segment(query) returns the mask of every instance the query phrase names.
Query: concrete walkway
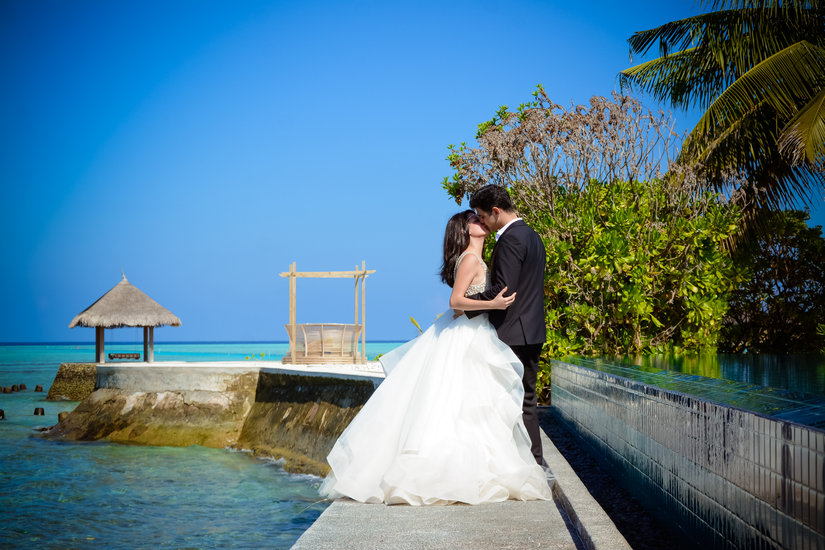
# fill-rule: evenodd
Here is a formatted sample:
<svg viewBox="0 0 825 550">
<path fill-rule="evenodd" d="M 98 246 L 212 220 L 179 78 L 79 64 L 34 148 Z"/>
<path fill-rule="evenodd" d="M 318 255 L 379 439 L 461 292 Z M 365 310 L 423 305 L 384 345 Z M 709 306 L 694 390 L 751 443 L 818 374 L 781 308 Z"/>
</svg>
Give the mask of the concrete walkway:
<svg viewBox="0 0 825 550">
<path fill-rule="evenodd" d="M 347 499 L 340 499 L 331 504 L 293 546 L 292 550 L 365 549 L 474 549 L 546 549 L 631 550 L 629 546 L 607 515 L 589 493 L 573 470 L 546 435 L 542 433 L 544 457 L 556 476 L 553 501 L 507 502 L 474 506 L 462 505 L 422 507 L 361 504 Z"/>
</svg>

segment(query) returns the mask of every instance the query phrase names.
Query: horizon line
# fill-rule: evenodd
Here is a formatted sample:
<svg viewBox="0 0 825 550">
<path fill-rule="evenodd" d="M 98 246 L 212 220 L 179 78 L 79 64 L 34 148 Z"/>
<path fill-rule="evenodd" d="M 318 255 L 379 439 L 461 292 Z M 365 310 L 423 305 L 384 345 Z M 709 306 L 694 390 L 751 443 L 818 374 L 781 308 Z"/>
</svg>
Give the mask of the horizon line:
<svg viewBox="0 0 825 550">
<path fill-rule="evenodd" d="M 245 340 L 198 340 L 176 341 L 161 341 L 155 340 L 153 344 L 254 344 L 288 344 L 288 341 Z M 95 341 L 40 341 L 18 342 L 4 342 L 0 341 L 0 346 L 39 345 L 95 345 Z M 409 341 L 404 339 L 392 339 L 386 340 L 382 339 L 380 340 L 371 340 L 367 342 L 367 346 L 371 343 L 387 343 L 404 342 Z M 141 342 L 129 341 L 110 341 L 106 344 L 125 344 L 134 345 L 141 344 Z"/>
</svg>

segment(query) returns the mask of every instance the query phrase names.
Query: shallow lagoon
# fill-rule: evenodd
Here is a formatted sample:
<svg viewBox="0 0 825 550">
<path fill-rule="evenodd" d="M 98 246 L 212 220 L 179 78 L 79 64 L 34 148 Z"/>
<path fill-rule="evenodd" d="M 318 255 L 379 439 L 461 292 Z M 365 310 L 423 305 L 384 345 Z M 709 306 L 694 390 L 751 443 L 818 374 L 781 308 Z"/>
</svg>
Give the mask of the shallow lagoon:
<svg viewBox="0 0 825 550">
<path fill-rule="evenodd" d="M 71 443 L 48 441 L 35 437 L 39 428 L 55 424 L 58 412 L 73 410 L 77 402 L 44 402 L 46 394 L 32 391 L 40 383 L 47 391 L 61 362 L 91 361 L 94 353 L 94 344 L 57 344 L 49 345 L 0 345 L 0 386 L 26 383 L 26 391 L 0 395 L 0 409 L 4 409 L 6 420 L 0 421 L 0 505 L 5 514 L 0 526 L 0 540 L 9 547 L 62 548 L 98 545 L 113 548 L 155 547 L 170 548 L 289 548 L 327 506 L 316 494 L 320 478 L 286 473 L 277 462 L 257 459 L 245 453 L 221 449 L 126 446 L 101 442 Z M 288 345 L 277 343 L 186 344 L 156 344 L 155 360 L 197 361 L 242 360 L 254 354 L 257 360 L 279 360 Z M 368 355 L 387 352 L 399 343 L 368 344 Z M 133 352 L 134 344 L 107 344 L 107 352 Z M 34 407 L 44 407 L 46 416 L 33 416 Z"/>
</svg>

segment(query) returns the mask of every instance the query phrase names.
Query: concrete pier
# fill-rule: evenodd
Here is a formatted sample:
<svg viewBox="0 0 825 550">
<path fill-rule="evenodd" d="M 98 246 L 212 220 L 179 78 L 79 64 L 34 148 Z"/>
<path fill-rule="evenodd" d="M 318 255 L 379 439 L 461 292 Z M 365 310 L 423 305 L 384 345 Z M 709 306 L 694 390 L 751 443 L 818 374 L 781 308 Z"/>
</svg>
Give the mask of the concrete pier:
<svg viewBox="0 0 825 550">
<path fill-rule="evenodd" d="M 542 433 L 544 456 L 556 477 L 552 501 L 511 501 L 473 506 L 461 505 L 422 507 L 399 505 L 363 504 L 347 499 L 340 499 L 331 504 L 293 546 L 291 550 L 327 550 L 349 548 L 414 550 L 423 549 L 459 549 L 476 550 L 497 549 L 630 550 L 630 546 L 604 511 L 586 489 L 573 470 L 546 435 Z"/>
<path fill-rule="evenodd" d="M 324 460 L 339 435 L 363 405 L 383 378 L 383 372 L 377 363 L 347 366 L 329 365 L 294 365 L 284 369 L 278 362 L 163 362 L 147 364 L 93 364 L 93 389 L 69 415 L 42 436 L 49 438 L 90 441 L 101 440 L 122 443 L 167 446 L 198 445 L 217 448 L 230 447 L 250 450 L 257 454 L 283 460 L 287 471 L 324 476 L 329 468 Z M 73 385 L 72 372 L 88 386 L 89 369 L 67 368 L 58 371 L 65 388 Z"/>
</svg>

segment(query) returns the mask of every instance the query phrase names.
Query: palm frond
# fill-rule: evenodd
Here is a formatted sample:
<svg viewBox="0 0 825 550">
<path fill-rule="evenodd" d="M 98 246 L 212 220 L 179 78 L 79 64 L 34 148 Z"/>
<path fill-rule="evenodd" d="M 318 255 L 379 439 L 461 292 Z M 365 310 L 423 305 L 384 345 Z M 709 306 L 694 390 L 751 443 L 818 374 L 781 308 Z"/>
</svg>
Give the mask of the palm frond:
<svg viewBox="0 0 825 550">
<path fill-rule="evenodd" d="M 684 143 L 678 160 L 700 174 L 708 186 L 731 195 L 747 195 L 752 209 L 792 207 L 800 200 L 806 203 L 825 188 L 825 13 L 825 0 L 699 0 L 711 12 L 665 24 L 653 29 L 636 33 L 628 40 L 632 54 L 645 54 L 658 45 L 659 58 L 635 65 L 619 74 L 621 87 L 638 88 L 678 107 L 701 106 L 706 111 Z M 747 219 L 758 220 L 755 214 Z"/>
<path fill-rule="evenodd" d="M 710 134 L 716 133 L 761 102 L 767 101 L 784 120 L 791 119 L 801 107 L 809 101 L 818 91 L 825 69 L 825 49 L 812 45 L 805 40 L 784 49 L 758 64 L 731 84 L 708 108 L 691 133 Z"/>
<path fill-rule="evenodd" d="M 805 11 L 802 15 L 790 8 L 777 14 L 773 10 L 764 8 L 750 8 L 711 12 L 667 23 L 653 29 L 636 32 L 628 40 L 632 54 L 645 54 L 658 43 L 659 55 L 665 57 L 675 52 L 694 47 L 706 47 L 723 66 L 727 65 L 729 70 L 743 72 L 773 53 L 799 40 L 807 40 L 813 43 L 822 43 L 825 39 L 822 30 L 824 14 Z"/>
<path fill-rule="evenodd" d="M 769 103 L 762 102 L 724 128 L 720 133 L 708 136 L 694 133 L 688 136 L 679 158 L 679 163 L 691 165 L 707 182 L 709 187 L 726 194 L 731 194 L 740 183 L 731 177 L 731 171 L 747 174 L 749 189 L 740 189 L 750 196 L 751 208 L 792 208 L 798 198 L 808 204 L 816 191 L 825 189 L 825 172 L 815 166 L 794 163 L 788 156 L 781 154 L 777 143 L 779 130 L 776 124 L 777 115 Z"/>
<path fill-rule="evenodd" d="M 759 9 L 767 12 L 775 16 L 791 16 L 795 17 L 802 22 L 807 21 L 810 17 L 815 16 L 815 12 L 825 10 L 825 3 L 821 0 L 786 1 L 774 0 L 706 0 L 701 3 L 713 11 L 728 10 Z"/>
<path fill-rule="evenodd" d="M 781 151 L 795 162 L 802 162 L 804 158 L 808 163 L 825 167 L 825 84 L 810 102 L 801 109 L 790 121 L 780 137 L 779 143 Z"/>
<path fill-rule="evenodd" d="M 622 71 L 619 75 L 620 90 L 638 88 L 653 95 L 658 101 L 667 102 L 676 107 L 684 108 L 697 107 L 705 108 L 735 80 L 718 65 L 714 58 L 699 48 L 692 48 L 648 61 Z"/>
</svg>

